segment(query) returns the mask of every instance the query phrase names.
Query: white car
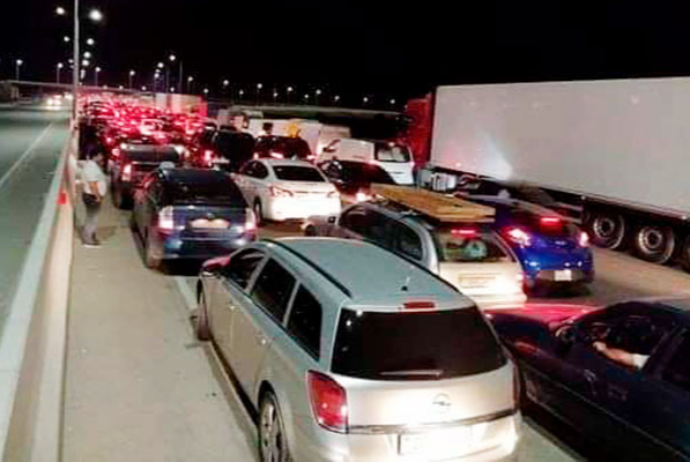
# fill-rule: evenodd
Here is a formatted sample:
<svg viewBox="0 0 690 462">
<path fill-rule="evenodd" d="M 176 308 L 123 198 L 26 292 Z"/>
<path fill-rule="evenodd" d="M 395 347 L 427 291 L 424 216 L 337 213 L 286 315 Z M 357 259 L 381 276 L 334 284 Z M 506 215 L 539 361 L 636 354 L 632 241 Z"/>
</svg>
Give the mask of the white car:
<svg viewBox="0 0 690 462">
<path fill-rule="evenodd" d="M 242 167 L 239 173 L 233 174 L 233 178 L 242 191 L 246 200 L 252 207 L 259 222 L 264 220 L 281 221 L 306 218 L 315 215 L 336 215 L 340 213 L 341 207 L 340 195 L 336 188 L 317 167 L 305 161 L 272 159 L 257 159 L 249 162 Z"/>
</svg>

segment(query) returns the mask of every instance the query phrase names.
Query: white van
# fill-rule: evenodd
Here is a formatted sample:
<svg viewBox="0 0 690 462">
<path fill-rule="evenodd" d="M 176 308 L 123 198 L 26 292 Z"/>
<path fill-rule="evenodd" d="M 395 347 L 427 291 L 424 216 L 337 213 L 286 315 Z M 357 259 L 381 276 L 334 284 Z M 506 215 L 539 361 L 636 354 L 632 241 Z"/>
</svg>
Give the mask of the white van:
<svg viewBox="0 0 690 462">
<path fill-rule="evenodd" d="M 410 149 L 402 144 L 390 141 L 383 141 L 348 139 L 341 139 L 334 141 L 323 150 L 318 162 L 330 160 L 358 161 L 378 165 L 387 172 L 396 183 L 403 185 L 415 184 L 413 175 L 414 163 Z"/>
</svg>

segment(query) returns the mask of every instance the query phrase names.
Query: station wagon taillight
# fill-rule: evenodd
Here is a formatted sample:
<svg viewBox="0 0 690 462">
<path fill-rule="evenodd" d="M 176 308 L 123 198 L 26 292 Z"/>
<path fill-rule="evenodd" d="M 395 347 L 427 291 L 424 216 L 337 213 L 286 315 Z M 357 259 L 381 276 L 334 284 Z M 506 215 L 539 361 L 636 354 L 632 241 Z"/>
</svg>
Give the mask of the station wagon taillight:
<svg viewBox="0 0 690 462">
<path fill-rule="evenodd" d="M 458 229 L 452 229 L 451 231 L 451 235 L 454 236 L 462 237 L 467 238 L 473 238 L 477 237 L 478 233 L 479 232 L 475 229 L 469 228 L 462 228 Z"/>
<path fill-rule="evenodd" d="M 132 173 L 133 167 L 132 169 L 132 164 L 126 164 L 123 168 L 121 176 L 122 181 L 124 181 L 128 182 L 132 180 Z"/>
<path fill-rule="evenodd" d="M 293 192 L 289 190 L 280 187 L 274 186 L 270 186 L 269 189 L 270 195 L 274 197 L 293 197 Z"/>
<path fill-rule="evenodd" d="M 348 414 L 347 397 L 345 389 L 334 380 L 326 375 L 315 371 L 308 371 L 309 395 L 314 416 L 320 426 L 328 430 L 340 433 L 346 433 L 348 426 Z"/>
<path fill-rule="evenodd" d="M 562 224 L 562 220 L 558 217 L 552 217 L 546 216 L 548 217 L 541 217 L 540 220 L 540 225 L 547 227 L 556 227 L 561 225 Z"/>
<path fill-rule="evenodd" d="M 164 231 L 170 231 L 174 230 L 174 218 L 173 209 L 171 206 L 167 206 L 160 210 L 158 217 L 158 229 Z"/>
</svg>

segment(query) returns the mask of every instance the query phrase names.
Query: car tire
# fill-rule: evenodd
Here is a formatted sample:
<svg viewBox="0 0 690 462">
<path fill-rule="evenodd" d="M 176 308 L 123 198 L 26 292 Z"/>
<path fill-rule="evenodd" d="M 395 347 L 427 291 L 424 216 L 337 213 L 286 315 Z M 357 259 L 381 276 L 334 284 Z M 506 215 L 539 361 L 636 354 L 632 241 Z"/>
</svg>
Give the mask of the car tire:
<svg viewBox="0 0 690 462">
<path fill-rule="evenodd" d="M 281 414 L 276 397 L 271 391 L 267 391 L 264 395 L 261 401 L 259 417 L 259 436 L 258 440 L 260 460 L 263 462 L 290 462 L 291 458 L 289 452 L 287 440 L 287 436 L 285 432 Z"/>
<path fill-rule="evenodd" d="M 195 325 L 195 332 L 196 336 L 199 341 L 211 341 L 211 332 L 209 323 L 208 310 L 205 294 L 201 291 L 199 298 L 198 310 Z"/>
<path fill-rule="evenodd" d="M 625 218 L 619 214 L 603 212 L 596 212 L 591 215 L 588 221 L 589 234 L 592 242 L 596 246 L 613 250 L 622 248 L 625 242 L 626 228 Z"/>
<path fill-rule="evenodd" d="M 685 239 L 682 246 L 680 254 L 680 263 L 682 267 L 685 271 L 690 273 L 690 234 Z"/>
<path fill-rule="evenodd" d="M 646 261 L 659 264 L 666 264 L 673 256 L 676 245 L 675 235 L 672 228 L 666 226 L 648 225 L 643 225 L 635 230 L 633 244 L 635 253 L 638 257 Z"/>
<path fill-rule="evenodd" d="M 161 263 L 159 259 L 154 256 L 152 247 L 151 247 L 149 238 L 147 235 L 145 242 L 145 263 L 147 268 L 155 270 L 159 268 Z"/>
<path fill-rule="evenodd" d="M 310 225 L 306 227 L 304 231 L 304 235 L 308 237 L 316 237 L 317 235 L 316 227 L 312 226 L 314 225 Z"/>
<path fill-rule="evenodd" d="M 257 226 L 263 225 L 265 223 L 265 219 L 263 214 L 263 210 L 261 202 L 257 199 L 254 204 L 253 209 L 255 215 Z"/>
</svg>

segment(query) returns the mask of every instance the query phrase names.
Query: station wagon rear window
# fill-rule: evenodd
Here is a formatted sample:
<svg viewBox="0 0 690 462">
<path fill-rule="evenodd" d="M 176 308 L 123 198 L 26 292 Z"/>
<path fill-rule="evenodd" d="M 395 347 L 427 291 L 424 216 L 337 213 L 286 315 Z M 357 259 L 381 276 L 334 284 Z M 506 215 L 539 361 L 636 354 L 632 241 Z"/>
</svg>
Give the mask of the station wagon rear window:
<svg viewBox="0 0 690 462">
<path fill-rule="evenodd" d="M 345 308 L 341 313 L 332 361 L 333 373 L 364 379 L 395 381 L 436 380 L 462 377 L 492 371 L 504 365 L 506 361 L 498 342 L 477 308 L 473 307 L 465 309 L 410 313 L 396 312 L 367 312 Z"/>
<path fill-rule="evenodd" d="M 444 263 L 488 263 L 509 262 L 513 261 L 507 249 L 498 241 L 497 237 L 490 233 L 483 233 L 469 229 L 460 229 L 448 228 L 438 230 L 434 235 L 438 252 L 439 262 Z"/>
<path fill-rule="evenodd" d="M 378 144 L 376 148 L 376 160 L 383 162 L 388 162 L 405 163 L 410 162 L 411 157 L 408 147 L 392 144 Z"/>
</svg>

